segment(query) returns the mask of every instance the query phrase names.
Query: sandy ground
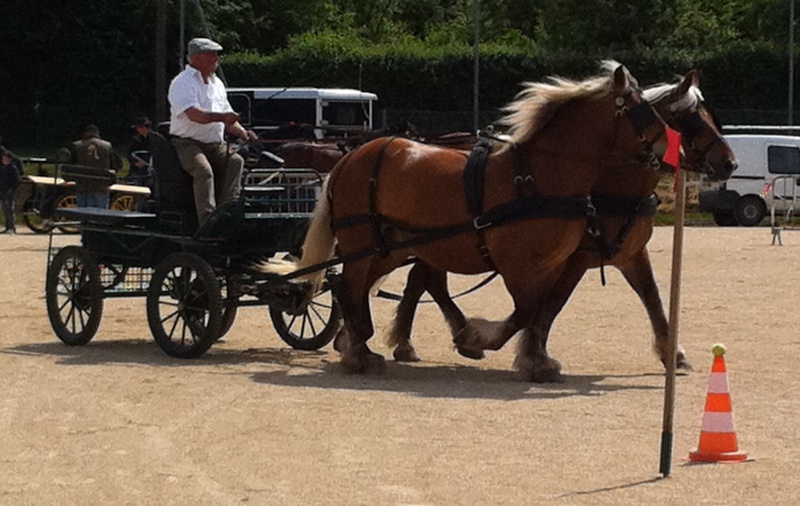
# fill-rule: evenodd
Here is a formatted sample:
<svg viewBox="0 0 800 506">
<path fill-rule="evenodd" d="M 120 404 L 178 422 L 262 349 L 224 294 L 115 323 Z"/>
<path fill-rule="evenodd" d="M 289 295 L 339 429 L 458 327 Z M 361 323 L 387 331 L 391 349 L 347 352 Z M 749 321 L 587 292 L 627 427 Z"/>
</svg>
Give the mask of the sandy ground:
<svg viewBox="0 0 800 506">
<path fill-rule="evenodd" d="M 488 505 L 797 504 L 800 494 L 800 413 L 798 277 L 800 234 L 783 232 L 783 246 L 771 246 L 769 229 L 690 228 L 686 230 L 680 337 L 696 369 L 677 378 L 672 475 L 663 480 L 658 473 L 664 397 L 663 369 L 650 348 L 651 334 L 644 310 L 617 270 L 608 270 L 608 286 L 600 286 L 598 270 L 589 273 L 552 329 L 551 354 L 563 362 L 566 384 L 534 385 L 518 381 L 512 369 L 515 342 L 480 363 L 461 358 L 451 348 L 442 318 L 431 303 L 420 308 L 414 338 L 423 362 L 410 365 L 390 362 L 386 376 L 364 377 L 341 375 L 329 346 L 317 353 L 288 350 L 273 331 L 264 308 L 243 308 L 229 336 L 200 359 L 185 362 L 165 356 L 149 336 L 143 299 L 108 299 L 99 333 L 86 347 L 67 347 L 55 338 L 47 319 L 43 295 L 48 237 L 25 233 L 0 238 L 0 505 L 70 504 L 441 505 Z M 740 464 L 689 465 L 686 457 L 697 446 L 712 356 L 708 349 L 717 341 L 724 342 L 737 436 L 750 461 Z M 511 305 L 499 280 L 458 301 L 468 314 L 501 320 Z M 672 228 L 659 228 L 649 246 L 664 300 L 668 302 Z M 395 303 L 376 299 L 373 306 L 378 334 L 373 348 L 389 357 L 382 338 Z M 470 287 L 480 278 L 457 277 L 451 282 L 456 289 Z M 385 288 L 400 290 L 403 273 L 391 277 Z M 75 243 L 76 237 L 56 236 L 57 244 Z"/>
</svg>

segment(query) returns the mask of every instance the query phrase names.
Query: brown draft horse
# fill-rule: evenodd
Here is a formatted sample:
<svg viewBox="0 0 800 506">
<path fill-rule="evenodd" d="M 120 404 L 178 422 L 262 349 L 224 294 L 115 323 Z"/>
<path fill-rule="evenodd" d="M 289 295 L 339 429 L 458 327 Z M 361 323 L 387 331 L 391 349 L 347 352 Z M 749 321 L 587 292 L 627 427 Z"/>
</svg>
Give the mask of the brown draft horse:
<svg viewBox="0 0 800 506">
<path fill-rule="evenodd" d="M 335 165 L 344 155 L 357 147 L 357 143 L 352 142 L 298 141 L 291 141 L 281 145 L 276 152 L 284 161 L 284 166 L 292 168 L 311 168 L 320 173 L 329 173 Z M 428 144 L 452 149 L 471 150 L 478 138 L 476 135 L 464 132 L 456 132 L 431 138 L 417 139 Z"/>
<path fill-rule="evenodd" d="M 329 173 L 335 165 L 346 153 L 350 151 L 351 147 L 343 143 L 303 141 L 295 141 L 282 144 L 276 152 L 284 161 L 284 166 L 292 168 L 310 168 L 315 170 L 320 173 Z"/>
<path fill-rule="evenodd" d="M 588 269 L 612 265 L 618 268 L 643 303 L 649 316 L 655 337 L 654 348 L 662 362 L 666 362 L 665 349 L 668 325 L 646 247 L 652 234 L 654 217 L 641 215 L 632 207 L 625 211 L 624 206 L 646 205 L 660 177 L 653 171 L 643 168 L 636 177 L 631 177 L 629 169 L 615 165 L 610 168 L 620 173 L 620 178 L 600 178 L 592 191 L 598 211 L 598 222 L 594 225 L 595 237 L 587 233 L 577 251 L 571 255 L 561 276 L 546 298 L 529 330 L 533 334 L 525 342 L 544 348 L 553 322 Z M 668 124 L 681 133 L 685 157 L 682 164 L 684 169 L 705 173 L 713 180 L 726 180 L 737 167 L 735 155 L 720 133 L 713 114 L 703 101 L 697 72 L 692 70 L 676 83 L 657 85 L 644 90 L 644 96 Z M 447 288 L 446 274 L 420 262 L 413 267 L 389 335 L 389 343 L 397 346 L 393 354 L 398 361 L 414 361 L 419 360 L 410 342 L 411 329 L 416 306 L 422 293 L 427 289 L 439 305 L 455 337 L 470 324 L 450 298 Z M 471 358 L 482 358 L 484 349 L 498 350 L 505 342 L 467 342 L 454 338 L 460 353 Z M 678 367 L 691 368 L 681 347 L 676 358 Z M 554 371 L 550 376 L 538 379 L 560 382 L 561 376 Z M 621 208 L 614 211 L 615 201 Z"/>
<path fill-rule="evenodd" d="M 398 123 L 391 124 L 382 130 L 372 132 L 362 136 L 357 136 L 327 140 L 323 139 L 315 141 L 307 140 L 301 140 L 286 142 L 279 146 L 276 153 L 284 160 L 284 167 L 291 168 L 310 168 L 325 174 L 330 172 L 338 161 L 347 153 L 369 140 L 386 135 L 400 135 L 406 137 L 413 138 L 418 135 L 416 127 L 405 119 L 401 119 Z"/>
<path fill-rule="evenodd" d="M 497 269 L 516 306 L 513 313 L 496 328 L 498 335 L 482 337 L 475 328 L 461 330 L 466 343 L 505 340 L 523 328 L 533 337 L 533 319 L 541 302 L 562 273 L 567 259 L 579 247 L 591 209 L 586 196 L 605 177 L 608 160 L 616 160 L 634 173 L 642 170 L 637 160 L 644 154 L 660 156 L 666 150 L 665 123 L 642 98 L 635 79 L 617 62 L 604 62 L 602 74 L 581 82 L 552 77 L 548 83 L 528 83 L 515 102 L 506 107 L 511 143 L 488 154 L 478 204 L 484 211 L 476 216 L 466 197 L 465 152 L 432 147 L 405 139 L 376 139 L 345 156 L 329 176 L 310 223 L 300 262 L 287 266 L 293 269 L 313 268 L 334 256 L 334 246 L 344 263 L 337 293 L 345 323 L 338 337 L 342 368 L 349 373 L 377 372 L 385 370 L 384 358 L 368 349 L 367 341 L 374 334 L 369 304 L 371 286 L 413 256 L 439 270 L 470 275 Z M 546 377 L 559 366 L 540 345 L 523 346 L 517 362 L 527 379 Z M 287 265 L 264 265 L 266 271 L 285 272 Z"/>
</svg>

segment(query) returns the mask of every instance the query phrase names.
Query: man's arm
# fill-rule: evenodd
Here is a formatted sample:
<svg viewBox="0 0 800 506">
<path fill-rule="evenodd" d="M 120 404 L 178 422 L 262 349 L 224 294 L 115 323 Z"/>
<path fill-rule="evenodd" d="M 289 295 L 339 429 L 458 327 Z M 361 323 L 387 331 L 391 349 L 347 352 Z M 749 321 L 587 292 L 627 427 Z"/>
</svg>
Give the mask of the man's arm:
<svg viewBox="0 0 800 506">
<path fill-rule="evenodd" d="M 205 111 L 195 107 L 191 107 L 184 112 L 190 120 L 198 123 L 205 124 L 215 122 L 221 122 L 225 124 L 226 131 L 231 134 L 244 140 L 249 141 L 258 139 L 257 135 L 251 130 L 246 129 L 238 122 L 239 114 L 233 111 L 227 112 L 215 112 Z"/>
<path fill-rule="evenodd" d="M 190 120 L 201 124 L 205 124 L 217 122 L 222 122 L 229 128 L 233 123 L 238 123 L 239 115 L 235 112 L 213 112 L 202 110 L 196 107 L 191 107 L 183 111 Z"/>
</svg>

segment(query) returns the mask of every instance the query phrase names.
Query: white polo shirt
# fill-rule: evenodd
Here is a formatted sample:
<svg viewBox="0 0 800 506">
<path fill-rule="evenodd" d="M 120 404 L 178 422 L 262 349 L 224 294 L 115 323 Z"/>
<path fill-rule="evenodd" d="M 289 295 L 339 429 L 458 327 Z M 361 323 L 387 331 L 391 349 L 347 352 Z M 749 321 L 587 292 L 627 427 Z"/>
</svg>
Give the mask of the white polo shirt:
<svg viewBox="0 0 800 506">
<path fill-rule="evenodd" d="M 168 94 L 171 110 L 170 135 L 193 139 L 205 143 L 218 143 L 223 141 L 225 127 L 222 122 L 214 122 L 206 124 L 197 123 L 189 119 L 185 111 L 192 107 L 211 112 L 229 112 L 233 110 L 228 100 L 225 87 L 221 80 L 213 73 L 208 79 L 208 84 L 204 83 L 202 76 L 199 70 L 187 65 L 185 69 L 172 80 Z"/>
</svg>

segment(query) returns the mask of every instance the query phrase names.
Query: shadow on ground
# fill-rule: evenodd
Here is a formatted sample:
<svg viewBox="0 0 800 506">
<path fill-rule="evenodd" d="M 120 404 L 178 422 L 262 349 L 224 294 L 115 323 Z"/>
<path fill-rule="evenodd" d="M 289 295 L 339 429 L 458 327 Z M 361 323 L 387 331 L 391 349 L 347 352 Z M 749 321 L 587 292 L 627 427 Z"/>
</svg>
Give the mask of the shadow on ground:
<svg viewBox="0 0 800 506">
<path fill-rule="evenodd" d="M 254 383 L 284 387 L 315 388 L 330 390 L 381 391 L 435 398 L 483 398 L 501 400 L 544 400 L 578 396 L 590 397 L 631 390 L 659 390 L 663 387 L 656 380 L 664 375 L 653 373 L 626 375 L 564 375 L 565 382 L 561 384 L 533 384 L 519 380 L 515 371 L 483 368 L 478 366 L 426 361 L 412 364 L 387 361 L 387 374 L 378 376 L 345 375 L 336 362 L 330 361 L 328 353 L 321 351 L 300 351 L 287 348 L 254 348 L 243 350 L 218 348 L 198 359 L 180 359 L 169 357 L 150 339 L 128 339 L 109 341 L 96 341 L 83 346 L 73 347 L 57 342 L 28 344 L 2 349 L 0 353 L 16 355 L 53 356 L 58 365 L 77 366 L 137 365 L 161 368 L 197 368 L 199 374 L 248 375 Z M 238 366 L 265 366 L 266 371 L 252 373 L 252 367 L 239 371 L 232 371 L 230 367 L 220 370 L 212 366 Z"/>
</svg>

